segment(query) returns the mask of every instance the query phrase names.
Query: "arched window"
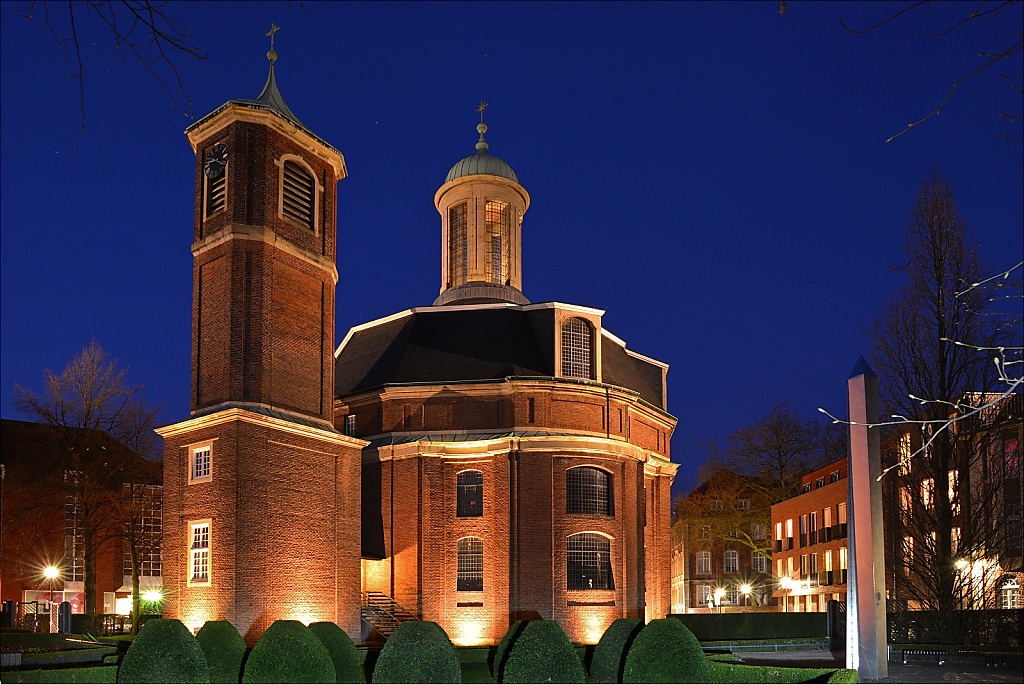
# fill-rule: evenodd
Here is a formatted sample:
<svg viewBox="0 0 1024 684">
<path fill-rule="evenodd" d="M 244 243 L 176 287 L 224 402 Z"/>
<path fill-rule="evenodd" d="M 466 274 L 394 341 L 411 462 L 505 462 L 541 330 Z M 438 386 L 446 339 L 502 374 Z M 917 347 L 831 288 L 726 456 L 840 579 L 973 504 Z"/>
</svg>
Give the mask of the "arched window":
<svg viewBox="0 0 1024 684">
<path fill-rule="evenodd" d="M 466 282 L 468 270 L 468 236 L 467 203 L 462 203 L 450 208 L 448 214 L 448 233 L 449 243 L 448 247 L 449 285 L 457 285 Z"/>
<path fill-rule="evenodd" d="M 565 320 L 561 326 L 561 346 L 562 376 L 567 377 L 586 379 L 594 379 L 593 370 L 592 347 L 592 328 L 583 318 L 574 317 Z"/>
<path fill-rule="evenodd" d="M 508 203 L 496 200 L 487 200 L 485 207 L 485 213 L 489 252 L 488 271 L 488 281 L 492 283 L 505 284 L 509 277 L 508 268 L 511 228 L 511 213 Z"/>
<path fill-rule="evenodd" d="M 313 176 L 304 166 L 293 160 L 285 160 L 283 164 L 281 195 L 281 215 L 311 230 L 315 230 L 315 220 L 316 182 Z"/>
<path fill-rule="evenodd" d="M 594 533 L 580 533 L 567 537 L 567 588 L 571 590 L 614 589 L 614 584 L 610 559 L 610 542 L 607 537 Z"/>
<path fill-rule="evenodd" d="M 1019 609 L 1022 607 L 1020 583 L 1018 577 L 1010 576 L 1003 580 L 998 591 L 998 604 L 1000 609 Z"/>
<path fill-rule="evenodd" d="M 477 537 L 466 537 L 457 541 L 457 591 L 483 591 L 483 544 L 481 539 Z"/>
<path fill-rule="evenodd" d="M 475 517 L 483 515 L 483 477 L 482 472 L 474 470 L 466 470 L 457 474 L 457 517 Z"/>
<path fill-rule="evenodd" d="M 567 513 L 572 514 L 597 515 L 614 515 L 610 473 L 594 467 L 583 466 L 569 469 L 566 475 L 566 489 Z"/>
</svg>

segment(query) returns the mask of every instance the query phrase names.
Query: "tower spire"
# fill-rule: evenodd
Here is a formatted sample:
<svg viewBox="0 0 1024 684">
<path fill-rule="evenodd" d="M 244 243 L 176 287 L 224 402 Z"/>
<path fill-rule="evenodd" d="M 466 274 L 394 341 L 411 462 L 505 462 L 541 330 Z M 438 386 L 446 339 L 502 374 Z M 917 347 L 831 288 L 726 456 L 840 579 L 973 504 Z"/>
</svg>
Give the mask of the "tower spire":
<svg viewBox="0 0 1024 684">
<path fill-rule="evenodd" d="M 480 115 L 480 122 L 476 128 L 481 137 L 476 144 L 476 149 L 478 154 L 487 154 L 489 146 L 485 139 L 484 135 L 488 128 L 484 121 L 484 111 L 489 105 L 482 98 L 480 104 L 476 110 Z"/>
<path fill-rule="evenodd" d="M 281 28 L 272 22 L 270 31 L 265 35 L 271 39 L 270 49 L 267 53 L 267 57 L 270 63 L 268 77 L 262 91 L 256 98 L 255 102 L 268 106 L 296 124 L 304 127 L 302 123 L 286 104 L 277 86 L 274 66 L 278 56 L 274 48 L 274 36 Z"/>
</svg>

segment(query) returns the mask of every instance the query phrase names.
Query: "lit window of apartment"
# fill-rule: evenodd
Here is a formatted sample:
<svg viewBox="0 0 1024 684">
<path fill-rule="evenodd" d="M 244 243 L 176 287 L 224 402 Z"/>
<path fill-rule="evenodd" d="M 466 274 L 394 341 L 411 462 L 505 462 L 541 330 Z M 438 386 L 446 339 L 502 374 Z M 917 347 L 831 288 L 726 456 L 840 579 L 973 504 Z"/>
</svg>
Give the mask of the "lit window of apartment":
<svg viewBox="0 0 1024 684">
<path fill-rule="evenodd" d="M 921 498 L 922 504 L 925 509 L 931 509 L 934 502 L 934 478 L 926 478 L 921 481 Z"/>
<path fill-rule="evenodd" d="M 711 574 L 712 571 L 711 566 L 711 551 L 699 551 L 696 555 L 697 564 L 696 567 L 696 573 L 703 575 Z"/>
<path fill-rule="evenodd" d="M 737 551 L 733 550 L 726 550 L 724 554 L 724 571 L 727 573 L 735 573 L 739 571 L 739 560 L 738 562 L 739 555 Z"/>
<path fill-rule="evenodd" d="M 189 484 L 208 481 L 212 480 L 212 443 L 200 444 L 189 447 L 189 475 L 188 480 Z"/>
<path fill-rule="evenodd" d="M 903 476 L 908 475 L 910 471 L 911 447 L 911 436 L 908 431 L 900 435 L 897 447 L 898 461 L 898 475 Z"/>
<path fill-rule="evenodd" d="M 210 535 L 210 520 L 201 520 L 189 522 L 189 537 L 190 541 L 189 552 L 189 563 L 190 571 L 188 585 L 210 585 L 210 550 L 211 546 Z"/>
<path fill-rule="evenodd" d="M 909 486 L 902 486 L 899 491 L 900 508 L 904 522 L 909 522 L 913 516 L 913 503 L 911 490 Z"/>
<path fill-rule="evenodd" d="M 808 532 L 808 514 L 804 514 L 799 517 L 800 545 L 801 547 L 806 546 L 808 542 L 807 532 Z"/>
<path fill-rule="evenodd" d="M 793 577 L 794 573 L 794 557 L 791 556 L 786 559 L 787 570 L 786 577 Z"/>
<path fill-rule="evenodd" d="M 951 552 L 954 556 L 957 554 L 960 548 L 961 534 L 961 527 L 952 527 L 951 530 Z"/>
<path fill-rule="evenodd" d="M 808 554 L 802 554 L 799 558 L 799 567 L 800 575 L 801 579 L 805 579 L 808 574 Z"/>
<path fill-rule="evenodd" d="M 844 527 L 847 523 L 847 507 L 846 503 L 838 503 L 838 524 Z"/>
<path fill-rule="evenodd" d="M 847 549 L 843 546 L 840 550 L 840 568 L 842 576 L 841 581 L 842 585 L 847 583 Z"/>
<path fill-rule="evenodd" d="M 817 543 L 817 511 L 812 511 L 809 515 L 809 542 L 812 546 Z"/>
<path fill-rule="evenodd" d="M 955 516 L 960 514 L 960 508 L 958 478 L 958 470 L 954 469 L 948 472 L 948 497 L 951 507 L 952 514 Z"/>
<path fill-rule="evenodd" d="M 776 566 L 776 574 L 778 578 L 782 578 L 784 571 L 784 564 L 782 559 L 777 559 Z"/>
<path fill-rule="evenodd" d="M 818 553 L 812 553 L 809 557 L 809 573 L 812 577 L 818 573 Z"/>
</svg>

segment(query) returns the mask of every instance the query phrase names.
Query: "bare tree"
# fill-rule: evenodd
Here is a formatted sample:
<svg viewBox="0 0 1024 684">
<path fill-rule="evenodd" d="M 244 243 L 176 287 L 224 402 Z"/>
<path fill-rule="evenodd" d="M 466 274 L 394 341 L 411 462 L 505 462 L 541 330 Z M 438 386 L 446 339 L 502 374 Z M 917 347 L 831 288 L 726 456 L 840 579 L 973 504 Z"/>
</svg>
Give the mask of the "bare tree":
<svg viewBox="0 0 1024 684">
<path fill-rule="evenodd" d="M 1024 50 L 1024 34 L 1020 29 L 1019 17 L 1014 21 L 1015 11 L 1021 4 L 1021 0 L 983 0 L 979 3 L 947 3 L 959 9 L 960 14 L 937 31 L 931 32 L 920 31 L 921 35 L 928 38 L 941 38 L 972 22 L 987 22 L 998 21 L 1007 27 L 1006 37 L 1002 45 L 978 52 L 980 60 L 976 67 L 958 77 L 952 84 L 946 94 L 930 112 L 921 118 L 909 124 L 885 141 L 890 142 L 940 113 L 951 99 L 966 82 L 998 65 L 1005 65 L 1016 57 L 1010 72 L 1001 74 L 1013 90 L 1022 94 L 1021 81 L 1024 77 L 1018 57 Z M 933 0 L 915 0 L 873 25 L 863 28 L 850 28 L 841 20 L 842 27 L 850 33 L 864 34 L 877 30 L 910 15 L 923 13 L 930 14 L 937 3 Z M 1022 112 L 1011 112 L 1002 112 L 998 114 L 1013 123 L 1022 121 Z M 1024 139 L 1021 135 L 1009 136 L 998 134 L 1002 137 L 1018 141 Z"/>
<path fill-rule="evenodd" d="M 947 618 L 957 608 L 979 607 L 977 580 L 963 570 L 967 563 L 973 569 L 983 568 L 1005 543 L 989 512 L 1001 486 L 986 458 L 991 438 L 1007 420 L 1012 403 L 991 390 L 998 387 L 1001 365 L 998 350 L 1004 349 L 1009 331 L 984 315 L 989 305 L 983 288 L 971 286 L 982 281 L 977 256 L 967 237 L 950 184 L 935 171 L 923 181 L 907 228 L 905 272 L 907 280 L 872 332 L 873 360 L 880 379 L 882 403 L 893 417 L 884 460 L 891 464 L 888 473 L 890 548 L 898 549 L 892 582 L 897 596 L 909 607 L 936 611 L 935 632 L 944 643 L 963 640 L 962 622 Z"/>
<path fill-rule="evenodd" d="M 19 385 L 15 386 L 16 404 L 22 412 L 49 426 L 50 449 L 55 462 L 39 475 L 37 485 L 41 491 L 62 491 L 73 542 L 80 543 L 86 614 L 96 614 L 96 561 L 104 546 L 127 536 L 125 514 L 130 511 L 131 488 L 139 472 L 139 450 L 149 440 L 157 410 L 148 408 L 143 399 L 141 386 L 129 384 L 125 371 L 94 341 L 69 363 L 60 374 L 44 370 L 44 390 L 38 393 Z M 76 550 L 66 562 L 76 563 Z"/>
<path fill-rule="evenodd" d="M 110 36 L 123 63 L 129 56 L 138 60 L 169 97 L 171 104 L 191 118 L 193 114 L 192 102 L 184 86 L 177 62 L 179 55 L 202 60 L 206 58 L 205 53 L 193 44 L 186 27 L 169 15 L 168 2 L 147 0 L 72 0 L 62 3 L 34 0 L 19 12 L 26 19 L 39 21 L 47 28 L 60 49 L 65 61 L 72 64 L 72 78 L 78 81 L 82 129 L 85 130 L 85 78 L 88 73 L 82 47 L 90 42 L 86 36 L 93 30 L 103 30 Z"/>
</svg>

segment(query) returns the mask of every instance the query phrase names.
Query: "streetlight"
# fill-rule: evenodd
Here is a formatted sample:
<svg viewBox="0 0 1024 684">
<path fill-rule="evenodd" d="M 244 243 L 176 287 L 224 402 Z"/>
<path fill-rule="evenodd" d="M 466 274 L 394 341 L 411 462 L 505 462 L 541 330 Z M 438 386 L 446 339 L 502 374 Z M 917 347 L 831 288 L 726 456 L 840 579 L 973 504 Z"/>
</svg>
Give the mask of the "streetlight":
<svg viewBox="0 0 1024 684">
<path fill-rule="evenodd" d="M 52 612 L 53 594 L 53 584 L 55 579 L 59 576 L 60 572 L 58 568 L 52 565 L 44 568 L 43 575 L 49 582 L 49 595 L 48 612 Z"/>
<path fill-rule="evenodd" d="M 780 585 L 782 589 L 786 591 L 791 593 L 794 585 L 792 580 L 788 577 L 781 577 L 780 580 Z M 788 612 L 788 603 L 789 593 L 784 596 L 784 612 Z"/>
<path fill-rule="evenodd" d="M 715 601 L 719 608 L 719 613 L 722 614 L 722 599 L 726 593 L 723 587 L 716 588 L 714 593 Z"/>
<path fill-rule="evenodd" d="M 749 602 L 749 596 L 752 590 L 750 583 L 745 583 L 740 586 L 740 590 L 744 597 L 744 605 L 747 606 Z"/>
</svg>

